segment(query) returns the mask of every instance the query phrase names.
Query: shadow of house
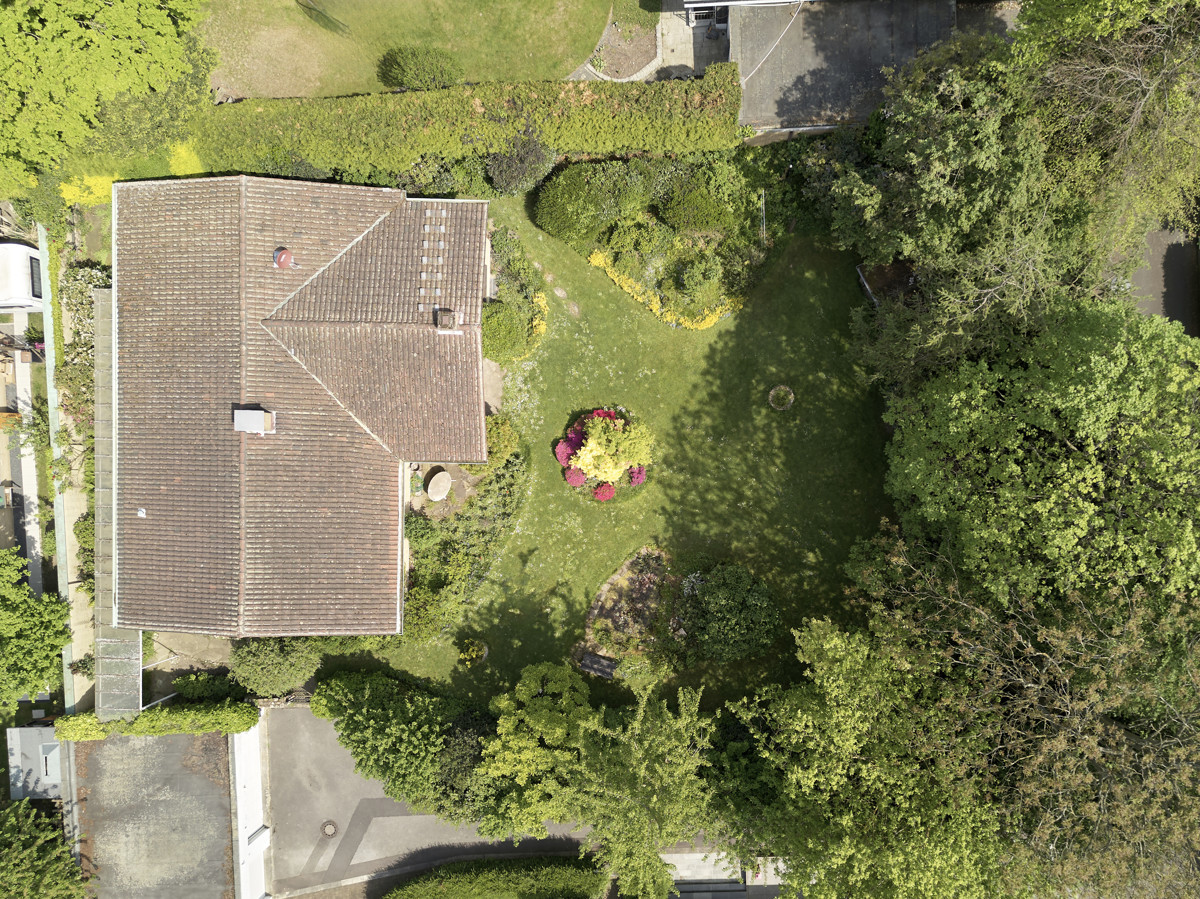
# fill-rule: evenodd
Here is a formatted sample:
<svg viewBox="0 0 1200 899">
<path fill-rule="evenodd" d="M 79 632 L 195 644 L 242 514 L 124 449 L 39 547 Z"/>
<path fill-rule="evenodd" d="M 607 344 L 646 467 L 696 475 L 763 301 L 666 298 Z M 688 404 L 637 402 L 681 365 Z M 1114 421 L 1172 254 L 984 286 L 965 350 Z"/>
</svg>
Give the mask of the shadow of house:
<svg viewBox="0 0 1200 899">
<path fill-rule="evenodd" d="M 1141 311 L 1147 314 L 1161 315 L 1181 323 L 1189 336 L 1200 337 L 1200 248 L 1195 240 L 1178 231 L 1160 230 L 1148 234 L 1143 258 L 1144 264 L 1132 276 L 1133 294 Z"/>
<path fill-rule="evenodd" d="M 955 0 L 824 0 L 784 6 L 742 6 L 730 8 L 730 59 L 738 63 L 744 91 L 739 123 L 761 131 L 810 129 L 864 122 L 882 99 L 885 68 L 903 66 L 922 49 L 951 36 L 956 22 Z"/>
</svg>

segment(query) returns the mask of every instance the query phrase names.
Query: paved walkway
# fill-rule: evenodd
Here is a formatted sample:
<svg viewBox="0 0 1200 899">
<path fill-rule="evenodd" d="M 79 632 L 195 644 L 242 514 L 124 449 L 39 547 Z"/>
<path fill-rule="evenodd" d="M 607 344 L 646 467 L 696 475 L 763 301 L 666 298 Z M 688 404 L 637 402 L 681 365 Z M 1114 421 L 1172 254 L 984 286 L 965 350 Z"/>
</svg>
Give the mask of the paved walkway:
<svg viewBox="0 0 1200 899">
<path fill-rule="evenodd" d="M 95 706 L 97 715 L 102 721 L 136 715 L 142 707 L 141 631 L 115 627 L 113 548 L 113 498 L 114 478 L 111 291 L 96 291 L 95 340 L 95 484 L 96 526 L 95 549 L 96 566 L 95 629 L 96 674 L 95 689 Z"/>
</svg>

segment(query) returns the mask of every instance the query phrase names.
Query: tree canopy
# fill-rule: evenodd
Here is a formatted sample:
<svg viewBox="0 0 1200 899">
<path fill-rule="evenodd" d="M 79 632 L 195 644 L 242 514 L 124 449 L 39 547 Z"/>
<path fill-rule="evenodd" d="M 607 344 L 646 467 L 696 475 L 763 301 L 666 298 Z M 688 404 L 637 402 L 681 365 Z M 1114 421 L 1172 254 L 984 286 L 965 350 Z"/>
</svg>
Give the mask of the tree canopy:
<svg viewBox="0 0 1200 899">
<path fill-rule="evenodd" d="M 61 681 L 62 668 L 61 649 L 70 639 L 68 606 L 55 594 L 49 592 L 35 597 L 26 581 L 28 565 L 18 548 L 0 551 L 0 703 L 11 703 L 26 693 L 33 694 Z"/>
<path fill-rule="evenodd" d="M 889 453 L 888 489 L 899 506 L 905 535 L 937 546 L 944 542 L 955 559 L 999 607 L 1010 606 L 1017 595 L 1053 601 L 1079 591 L 1103 608 L 1111 591 L 1141 589 L 1159 606 L 1200 587 L 1200 551 L 1194 517 L 1200 492 L 1200 346 L 1177 325 L 1158 317 L 1143 316 L 1122 302 L 1108 302 L 1063 308 L 1053 323 L 1007 360 L 967 361 L 933 378 L 913 394 L 894 397 L 885 418 L 897 428 Z"/>
<path fill-rule="evenodd" d="M 198 7 L 197 0 L 16 0 L 0 5 L 0 195 L 22 194 L 33 182 L 36 170 L 53 166 L 68 152 L 86 141 L 102 104 L 125 92 L 136 95 L 163 88 L 186 71 L 182 33 L 189 27 Z"/>
<path fill-rule="evenodd" d="M 71 855 L 60 826 L 35 810 L 28 799 L 16 802 L 0 803 L 0 894 L 9 897 L 37 897 L 41 899 L 86 899 L 89 895 L 81 869 Z"/>
</svg>

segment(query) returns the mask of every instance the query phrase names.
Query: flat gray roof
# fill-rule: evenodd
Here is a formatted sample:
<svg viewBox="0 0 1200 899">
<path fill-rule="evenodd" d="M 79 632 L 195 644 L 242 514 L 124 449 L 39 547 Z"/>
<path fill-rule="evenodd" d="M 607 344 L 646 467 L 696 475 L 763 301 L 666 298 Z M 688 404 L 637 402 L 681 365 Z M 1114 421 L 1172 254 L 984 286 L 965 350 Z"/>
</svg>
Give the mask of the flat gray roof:
<svg viewBox="0 0 1200 899">
<path fill-rule="evenodd" d="M 11 800 L 26 798 L 61 799 L 61 746 L 56 739 L 53 726 L 8 728 L 6 732 Z"/>
<path fill-rule="evenodd" d="M 740 123 L 761 130 L 864 122 L 882 98 L 883 67 L 900 67 L 914 57 L 918 50 L 950 36 L 955 26 L 955 0 L 817 0 L 797 5 L 769 7 L 730 7 L 730 59 L 738 63 L 744 87 Z"/>
</svg>

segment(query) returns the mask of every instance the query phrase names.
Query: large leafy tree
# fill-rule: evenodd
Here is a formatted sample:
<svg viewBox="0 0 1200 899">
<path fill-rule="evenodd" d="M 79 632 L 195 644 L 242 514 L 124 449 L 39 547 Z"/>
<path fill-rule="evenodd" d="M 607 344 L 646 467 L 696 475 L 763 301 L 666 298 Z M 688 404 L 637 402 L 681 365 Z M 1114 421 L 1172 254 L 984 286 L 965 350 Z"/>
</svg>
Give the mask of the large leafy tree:
<svg viewBox="0 0 1200 899">
<path fill-rule="evenodd" d="M 28 800 L 4 804 L 0 809 L 0 894 L 7 897 L 36 897 L 40 899 L 85 899 L 89 895 L 80 867 L 71 856 L 61 829 L 56 823 L 37 812 Z"/>
<path fill-rule="evenodd" d="M 854 896 L 890 897 L 983 897 L 989 895 L 999 849 L 993 815 L 977 796 L 970 770 L 974 742 L 960 725 L 952 703 L 943 702 L 939 693 L 956 688 L 939 682 L 944 665 L 936 656 L 899 641 L 884 641 L 865 633 L 848 633 L 820 619 L 795 632 L 799 659 L 808 666 L 808 678 L 796 687 L 772 686 L 732 708 L 744 728 L 742 739 L 727 741 L 721 773 L 730 787 L 725 816 L 734 823 L 736 849 L 744 857 L 775 854 L 785 859 L 789 886 L 814 899 Z"/>
<path fill-rule="evenodd" d="M 890 528 L 857 555 L 856 580 L 875 607 L 874 629 L 892 644 L 917 643 L 939 648 L 947 676 L 961 689 L 941 692 L 936 701 L 975 736 L 980 750 L 973 775 L 986 783 L 1015 860 L 1005 868 L 1014 887 L 1033 885 L 1044 892 L 1071 891 L 1076 895 L 1184 896 L 1200 889 L 1200 611 L 1183 600 L 1156 610 L 1135 590 L 1112 589 L 1111 604 L 1120 614 L 1107 621 L 1094 613 L 1078 594 L 1067 594 L 1049 606 L 1018 593 L 1002 611 L 944 553 L 902 539 Z"/>
<path fill-rule="evenodd" d="M 1064 309 L 1052 324 L 1013 356 L 1001 361 L 967 361 L 931 379 L 917 391 L 894 398 L 886 417 L 897 429 L 889 451 L 888 488 L 900 508 L 905 536 L 946 549 L 997 607 L 1009 607 L 1020 597 L 1051 603 L 1078 592 L 1100 613 L 1112 610 L 1114 591 L 1143 590 L 1159 608 L 1200 588 L 1200 544 L 1194 519 L 1200 495 L 1200 345 L 1164 318 L 1141 316 L 1128 304 L 1114 301 Z"/>
<path fill-rule="evenodd" d="M 26 580 L 28 564 L 17 549 L 0 550 L 0 703 L 10 703 L 26 693 L 32 694 L 61 681 L 61 649 L 70 639 L 68 606 L 55 594 L 49 592 L 35 597 Z"/>
<path fill-rule="evenodd" d="M 579 674 L 567 667 L 545 664 L 527 667 L 514 693 L 498 698 L 493 709 L 500 714 L 496 738 L 485 745 L 483 772 L 504 795 L 481 830 L 500 836 L 518 832 L 544 836 L 546 819 L 592 826 L 599 857 L 619 879 L 623 894 L 664 899 L 672 889 L 673 875 L 659 853 L 681 841 L 696 837 L 709 820 L 709 789 L 702 775 L 711 738 L 711 722 L 699 712 L 699 693 L 681 689 L 675 710 L 643 689 L 632 708 L 619 711 L 593 708 L 587 701 L 587 688 Z"/>
<path fill-rule="evenodd" d="M 380 673 L 353 672 L 334 676 L 320 683 L 311 703 L 314 715 L 335 721 L 339 742 L 349 750 L 360 775 L 382 781 L 385 794 L 424 812 L 432 812 L 454 821 L 473 820 L 480 812 L 479 782 L 474 773 L 479 757 L 481 736 L 490 732 L 490 723 L 456 700 L 431 693 L 422 686 Z"/>
<path fill-rule="evenodd" d="M 15 0 L 0 5 L 0 196 L 21 193 L 31 184 L 36 170 L 51 167 L 68 152 L 86 141 L 101 105 L 123 93 L 140 94 L 163 89 L 186 71 L 181 34 L 189 27 L 197 8 L 197 0 Z"/>
</svg>

